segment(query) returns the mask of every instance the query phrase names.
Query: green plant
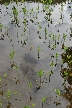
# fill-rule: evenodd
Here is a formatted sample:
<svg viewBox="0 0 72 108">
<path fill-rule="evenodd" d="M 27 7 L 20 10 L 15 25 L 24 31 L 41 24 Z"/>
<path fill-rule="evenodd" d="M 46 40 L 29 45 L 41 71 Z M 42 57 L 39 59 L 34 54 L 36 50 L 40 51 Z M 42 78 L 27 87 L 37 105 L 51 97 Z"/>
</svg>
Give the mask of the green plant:
<svg viewBox="0 0 72 108">
<path fill-rule="evenodd" d="M 31 90 L 32 84 L 33 83 L 29 82 L 28 81 L 29 87 L 30 88 L 28 89 Z M 32 98 L 31 93 L 32 92 L 29 91 L 30 97 L 30 102 Z"/>
<path fill-rule="evenodd" d="M 38 52 L 40 52 L 40 50 L 41 50 L 39 46 L 38 47 Z"/>
<path fill-rule="evenodd" d="M 46 97 L 43 97 L 42 100 L 42 108 L 43 108 L 43 105 L 46 100 Z"/>
<path fill-rule="evenodd" d="M 41 78 L 43 74 L 43 71 L 41 69 L 37 74 L 40 78 L 40 86 L 41 84 Z"/>
<path fill-rule="evenodd" d="M 30 108 L 30 106 L 24 106 L 24 108 Z"/>
<path fill-rule="evenodd" d="M 70 59 L 71 57 L 71 55 L 67 55 L 67 58 Z"/>
<path fill-rule="evenodd" d="M 11 60 L 14 56 L 15 55 L 15 51 L 11 51 L 10 54 L 10 55 Z"/>
<path fill-rule="evenodd" d="M 42 102 L 45 102 L 46 98 L 47 97 L 43 97 L 42 100 Z"/>
<path fill-rule="evenodd" d="M 16 18 L 18 16 L 18 12 L 16 8 L 15 7 L 14 5 L 12 9 L 13 9 L 13 14 Z"/>
<path fill-rule="evenodd" d="M 56 54 L 56 58 L 58 58 L 59 54 L 57 52 Z"/>
<path fill-rule="evenodd" d="M 56 45 L 52 45 L 52 46 L 53 51 L 55 47 L 56 49 Z"/>
<path fill-rule="evenodd" d="M 64 42 L 66 40 L 67 34 L 64 34 L 63 32 L 63 36 Z"/>
<path fill-rule="evenodd" d="M 50 66 L 54 66 L 54 62 L 52 62 L 54 61 L 50 62 Z"/>
<path fill-rule="evenodd" d="M 2 99 L 0 99 L 0 108 L 2 108 Z"/>
<path fill-rule="evenodd" d="M 72 60 L 70 60 L 69 63 L 70 65 L 72 62 Z"/>
<path fill-rule="evenodd" d="M 32 103 L 32 107 L 35 107 L 35 105 L 36 104 Z"/>
<path fill-rule="evenodd" d="M 30 13 L 31 15 L 34 10 L 33 7 L 30 11 Z"/>
<path fill-rule="evenodd" d="M 32 87 L 32 83 L 30 82 L 28 82 L 29 86 L 30 89 Z"/>
<path fill-rule="evenodd" d="M 2 78 L 0 78 L 0 83 L 2 80 Z"/>
<path fill-rule="evenodd" d="M 9 99 L 12 93 L 11 92 L 9 88 L 6 93 L 8 99 Z"/>
<path fill-rule="evenodd" d="M 66 71 L 68 70 L 64 71 L 64 75 L 67 76 L 68 75 L 68 71 Z"/>
<path fill-rule="evenodd" d="M 4 25 L 2 24 L 0 24 L 0 28 L 1 32 Z"/>
<path fill-rule="evenodd" d="M 19 67 L 20 66 L 14 66 L 14 69 L 17 71 Z"/>
<path fill-rule="evenodd" d="M 61 95 L 61 93 L 59 89 L 55 89 L 56 94 Z"/>
<path fill-rule="evenodd" d="M 0 78 L 0 88 L 1 86 L 2 78 Z"/>
<path fill-rule="evenodd" d="M 42 30 L 42 26 L 38 26 L 40 30 L 41 28 Z"/>
<path fill-rule="evenodd" d="M 68 46 L 64 47 L 64 51 L 65 51 L 69 48 L 67 47 Z"/>
<path fill-rule="evenodd" d="M 4 74 L 4 77 L 8 76 L 6 75 L 8 74 Z"/>
<path fill-rule="evenodd" d="M 6 2 L 3 4 L 6 6 L 9 4 Z"/>
</svg>

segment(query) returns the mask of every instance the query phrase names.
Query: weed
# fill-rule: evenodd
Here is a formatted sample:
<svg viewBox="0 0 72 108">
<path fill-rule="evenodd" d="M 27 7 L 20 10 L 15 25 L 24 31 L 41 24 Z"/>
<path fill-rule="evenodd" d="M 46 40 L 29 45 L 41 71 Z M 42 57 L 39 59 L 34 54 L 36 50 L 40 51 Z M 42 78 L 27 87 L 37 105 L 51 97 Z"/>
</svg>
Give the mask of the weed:
<svg viewBox="0 0 72 108">
<path fill-rule="evenodd" d="M 59 89 L 55 89 L 56 94 L 61 95 L 61 93 Z"/>
<path fill-rule="evenodd" d="M 41 78 L 43 74 L 43 71 L 41 69 L 37 74 L 40 78 L 40 86 L 41 84 Z"/>
<path fill-rule="evenodd" d="M 12 94 L 9 88 L 6 93 L 7 97 L 10 98 L 11 94 Z"/>
<path fill-rule="evenodd" d="M 36 104 L 32 103 L 32 107 L 35 107 L 35 105 Z"/>
<path fill-rule="evenodd" d="M 43 108 L 43 105 L 46 100 L 46 97 L 43 97 L 42 100 L 42 108 Z"/>
<path fill-rule="evenodd" d="M 30 106 L 26 106 L 23 108 L 30 108 Z"/>
</svg>

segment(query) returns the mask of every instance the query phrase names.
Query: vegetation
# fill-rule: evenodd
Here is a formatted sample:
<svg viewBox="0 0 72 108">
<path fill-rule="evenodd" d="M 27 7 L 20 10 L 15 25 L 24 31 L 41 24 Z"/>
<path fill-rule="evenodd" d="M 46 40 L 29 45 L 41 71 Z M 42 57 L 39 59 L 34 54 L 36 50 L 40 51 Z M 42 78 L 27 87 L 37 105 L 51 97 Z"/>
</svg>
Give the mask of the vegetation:
<svg viewBox="0 0 72 108">
<path fill-rule="evenodd" d="M 22 108 L 31 108 L 38 107 L 38 103 L 39 104 L 39 107 L 45 108 L 45 106 L 48 101 L 49 96 L 43 94 L 45 92 L 46 88 L 43 88 L 50 85 L 51 77 L 53 77 L 54 71 L 55 73 L 55 68 L 57 69 L 59 59 L 61 60 L 61 64 L 59 63 L 61 66 L 61 70 L 59 71 L 58 72 L 64 80 L 63 87 L 65 92 L 62 93 L 60 89 L 56 88 L 51 92 L 53 93 L 55 92 L 56 97 L 63 97 L 67 99 L 70 103 L 70 105 L 66 108 L 71 108 L 72 106 L 72 92 L 71 94 L 72 89 L 71 84 L 72 86 L 72 48 L 70 45 L 69 47 L 65 45 L 66 40 L 68 39 L 68 35 L 65 33 L 64 32 L 62 37 L 59 33 L 55 34 L 51 33 L 49 30 L 49 24 L 53 24 L 53 21 L 52 16 L 54 9 L 53 11 L 52 5 L 54 2 L 54 0 L 43 0 L 35 1 L 39 4 L 38 5 L 36 8 L 32 8 L 28 10 L 27 7 L 26 3 L 28 3 L 28 1 L 24 0 L 21 1 L 17 0 L 16 1 L 10 0 L 10 2 L 4 1 L 4 5 L 4 6 L 6 10 L 6 14 L 7 16 L 9 15 L 11 19 L 11 25 L 15 25 L 16 28 L 18 28 L 16 32 L 16 30 L 13 32 L 17 33 L 17 37 L 13 35 L 11 36 L 10 37 L 9 32 L 10 28 L 5 26 L 2 21 L 2 19 L 0 19 L 0 42 L 6 42 L 6 38 L 8 43 L 8 41 L 10 41 L 9 46 L 6 46 L 11 48 L 11 44 L 12 46 L 12 50 L 10 49 L 11 50 L 7 53 L 5 54 L 9 54 L 7 59 L 9 60 L 8 63 L 10 62 L 10 67 L 9 65 L 8 70 L 0 72 L 0 108 L 5 108 L 3 107 L 9 108 L 14 107 L 13 102 L 17 101 L 16 105 L 17 104 L 20 104 L 19 107 L 20 107 L 21 103 L 20 105 L 21 99 L 22 101 Z M 47 71 L 43 70 L 43 66 L 44 64 L 43 63 L 42 68 L 38 63 L 32 56 L 32 55 L 30 57 L 30 61 L 28 57 L 26 62 L 25 58 L 24 60 L 24 64 L 21 60 L 22 64 L 18 63 L 18 59 L 22 58 L 22 56 L 20 54 L 18 57 L 18 53 L 21 54 L 24 50 L 24 54 L 27 54 L 31 52 L 32 51 L 37 54 L 38 61 L 42 63 L 43 58 L 40 56 L 43 54 L 49 58 L 48 60 L 45 61 L 46 65 L 48 65 L 48 70 Z M 44 15 L 45 13 L 44 20 L 47 25 L 44 28 L 41 22 L 39 22 L 38 15 L 39 13 L 40 15 L 40 8 L 39 6 L 41 2 L 42 8 L 41 13 L 42 11 Z M 64 6 L 63 1 L 60 5 L 60 9 L 61 19 L 63 23 L 62 13 L 64 12 Z M 35 25 L 31 25 L 37 27 L 37 31 L 34 31 L 34 27 L 31 30 L 28 25 L 29 23 L 33 24 Z M 59 47 L 61 47 L 61 51 L 63 51 L 60 55 L 57 49 Z M 9 7 L 10 3 L 12 6 L 11 13 L 9 13 Z M 54 101 L 55 104 L 56 102 L 56 106 L 61 104 L 52 100 L 51 98 L 49 102 Z M 18 52 L 20 51 L 17 48 L 16 50 L 16 46 L 20 48 L 22 49 L 22 52 Z M 17 42 L 15 47 L 13 44 L 13 43 L 18 40 L 18 45 Z M 36 95 L 39 95 L 39 103 L 38 100 L 36 98 Z M 35 71 L 35 66 L 38 66 L 36 73 Z M 49 49 L 46 52 L 48 54 L 45 54 L 46 47 L 47 48 Z M 62 22 L 58 22 L 59 28 Z M 3 34 L 3 30 L 5 27 L 5 34 Z M 24 69 L 20 68 L 23 67 L 20 65 L 24 65 Z M 67 66 L 65 68 L 64 66 L 66 62 Z M 66 81 L 69 85 L 67 88 Z M 32 100 L 36 99 L 37 103 Z M 3 1 L 1 0 L 0 1 L 0 3 L 3 3 Z M 35 35 L 34 37 L 31 37 L 31 35 Z M 36 36 L 34 33 L 36 32 L 37 33 Z M 37 42 L 37 46 L 35 46 L 36 42 Z M 40 92 L 42 95 L 43 96 L 40 96 Z M 19 6 L 21 9 L 19 11 Z M 33 34 L 29 34 L 32 32 L 33 32 Z M 36 41 L 35 41 L 37 38 L 38 42 Z M 52 53 L 50 57 L 50 52 Z M 26 83 L 26 85 L 23 85 L 24 82 L 24 84 Z M 23 4 L 23 7 L 21 8 L 21 7 Z M 19 15 L 23 15 L 23 18 L 22 16 Z M 0 62 L 2 63 L 1 59 Z M 15 4 L 15 5 L 13 4 L 14 2 Z M 60 30 L 56 31 L 59 32 L 59 31 Z M 45 44 L 45 46 L 42 45 Z M 50 61 L 47 61 L 49 60 L 50 58 Z M 28 62 L 29 60 L 30 62 L 30 63 Z M 7 65 L 7 63 L 4 64 Z M 47 64 L 48 62 L 49 64 L 49 65 Z M 49 70 L 50 67 L 51 70 Z M 22 27 L 21 25 L 22 22 Z M 42 32 L 43 34 L 40 33 Z M 70 37 L 71 39 L 71 34 Z M 23 72 L 22 74 L 20 73 Z M 40 104 L 41 101 L 41 106 Z M 1 9 L 1 5 L 0 7 Z M 20 19 L 21 16 L 21 20 Z M 0 67 L 1 69 L 1 65 Z M 12 75 L 11 73 L 12 71 Z M 19 87 L 19 91 L 18 89 Z M 42 92 L 43 89 L 43 93 Z M 23 103 L 24 101 L 24 105 Z"/>
</svg>

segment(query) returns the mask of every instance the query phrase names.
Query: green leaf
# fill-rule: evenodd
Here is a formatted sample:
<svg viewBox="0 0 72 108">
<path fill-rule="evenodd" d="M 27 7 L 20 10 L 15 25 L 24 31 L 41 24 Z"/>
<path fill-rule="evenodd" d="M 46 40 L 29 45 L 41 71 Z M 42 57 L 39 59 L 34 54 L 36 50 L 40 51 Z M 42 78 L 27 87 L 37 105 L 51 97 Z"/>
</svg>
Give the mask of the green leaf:
<svg viewBox="0 0 72 108">
<path fill-rule="evenodd" d="M 32 103 L 32 107 L 35 107 L 35 105 L 36 104 Z"/>
<path fill-rule="evenodd" d="M 6 75 L 8 74 L 4 74 L 4 77 L 8 76 Z"/>
<path fill-rule="evenodd" d="M 0 83 L 2 80 L 2 78 L 0 78 Z"/>
<path fill-rule="evenodd" d="M 35 9 L 38 10 L 38 8 Z"/>
<path fill-rule="evenodd" d="M 14 94 L 17 94 L 19 92 L 15 91 Z"/>
<path fill-rule="evenodd" d="M 32 87 L 32 83 L 31 82 L 28 82 L 29 84 L 30 89 Z"/>
<path fill-rule="evenodd" d="M 69 48 L 67 47 L 68 46 L 64 47 L 64 51 L 65 51 Z"/>
<path fill-rule="evenodd" d="M 57 53 L 56 53 L 56 57 L 57 59 L 59 54 Z"/>
<path fill-rule="evenodd" d="M 45 102 L 46 98 L 45 96 L 43 99 L 42 97 L 42 102 Z"/>
<path fill-rule="evenodd" d="M 54 66 L 54 62 L 52 62 L 54 61 L 50 62 L 50 66 Z"/>
<path fill-rule="evenodd" d="M 65 72 L 64 70 L 64 75 L 67 76 L 68 74 L 67 69 Z"/>
<path fill-rule="evenodd" d="M 52 3 L 52 0 L 49 0 L 49 3 Z"/>
<path fill-rule="evenodd" d="M 8 89 L 6 93 L 8 98 L 10 97 L 11 93 L 10 89 Z"/>
<path fill-rule="evenodd" d="M 38 51 L 40 51 L 40 47 L 38 45 Z"/>
<path fill-rule="evenodd" d="M 41 77 L 43 73 L 43 71 L 41 70 L 37 73 L 38 75 L 39 76 Z"/>
<path fill-rule="evenodd" d="M 2 107 L 2 103 L 0 101 L 0 108 Z"/>
<path fill-rule="evenodd" d="M 56 94 L 60 95 L 61 94 L 59 89 L 55 89 Z"/>
<path fill-rule="evenodd" d="M 13 50 L 11 53 L 10 51 L 10 58 L 12 59 L 14 57 L 15 53 Z"/>
<path fill-rule="evenodd" d="M 18 70 L 19 66 L 14 66 L 14 69 L 17 70 Z"/>
<path fill-rule="evenodd" d="M 30 108 L 30 106 L 26 106 L 23 108 Z"/>
<path fill-rule="evenodd" d="M 42 26 L 38 26 L 40 30 L 42 27 Z"/>
</svg>

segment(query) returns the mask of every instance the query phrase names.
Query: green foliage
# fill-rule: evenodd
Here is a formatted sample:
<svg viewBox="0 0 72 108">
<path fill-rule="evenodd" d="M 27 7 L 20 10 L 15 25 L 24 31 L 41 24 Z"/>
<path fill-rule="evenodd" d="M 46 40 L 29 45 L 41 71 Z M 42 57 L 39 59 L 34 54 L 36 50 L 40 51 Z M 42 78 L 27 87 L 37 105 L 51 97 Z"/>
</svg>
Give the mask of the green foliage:
<svg viewBox="0 0 72 108">
<path fill-rule="evenodd" d="M 30 89 L 32 87 L 32 83 L 30 82 L 28 82 L 29 86 Z"/>
<path fill-rule="evenodd" d="M 60 95 L 61 93 L 59 89 L 55 89 L 56 94 Z"/>
<path fill-rule="evenodd" d="M 37 73 L 38 75 L 39 76 L 41 77 L 43 73 L 43 71 L 41 70 Z"/>
<path fill-rule="evenodd" d="M 50 66 L 54 66 L 54 62 L 52 62 L 54 61 L 50 62 Z"/>
<path fill-rule="evenodd" d="M 10 98 L 11 94 L 11 92 L 9 88 L 6 93 L 7 97 Z"/>
<path fill-rule="evenodd" d="M 8 76 L 6 75 L 8 74 L 4 74 L 4 77 Z"/>
<path fill-rule="evenodd" d="M 67 58 L 70 59 L 71 57 L 71 55 L 67 55 Z"/>
<path fill-rule="evenodd" d="M 2 99 L 0 99 L 0 108 L 2 108 Z"/>
<path fill-rule="evenodd" d="M 14 66 L 14 69 L 17 71 L 19 67 L 20 66 Z"/>
<path fill-rule="evenodd" d="M 24 106 L 24 108 L 30 108 L 30 106 Z"/>
<path fill-rule="evenodd" d="M 40 53 L 40 47 L 38 45 L 38 50 Z"/>
<path fill-rule="evenodd" d="M 42 102 L 45 102 L 46 101 L 46 97 L 43 97 L 42 100 Z"/>
<path fill-rule="evenodd" d="M 32 107 L 35 107 L 35 105 L 36 104 L 32 103 Z"/>
<path fill-rule="evenodd" d="M 2 78 L 0 78 L 0 83 L 2 80 Z"/>
<path fill-rule="evenodd" d="M 15 55 L 15 51 L 11 51 L 10 54 L 10 55 L 11 60 L 14 56 Z"/>
<path fill-rule="evenodd" d="M 65 51 L 69 48 L 67 47 L 68 46 L 64 47 L 64 51 Z"/>
<path fill-rule="evenodd" d="M 64 71 L 64 75 L 67 76 L 68 75 L 68 71 L 66 71 L 68 70 Z"/>
<path fill-rule="evenodd" d="M 56 58 L 58 58 L 59 54 L 57 52 L 56 54 Z"/>
</svg>

